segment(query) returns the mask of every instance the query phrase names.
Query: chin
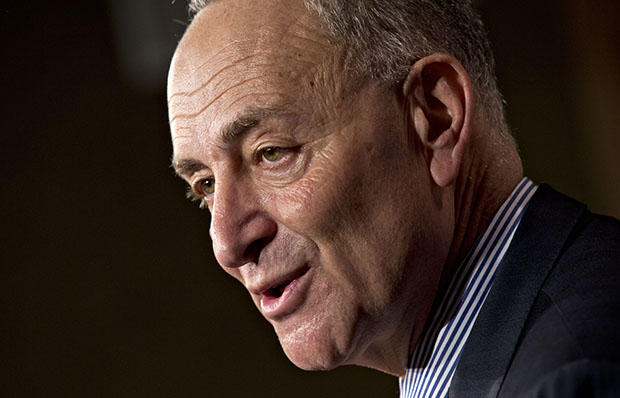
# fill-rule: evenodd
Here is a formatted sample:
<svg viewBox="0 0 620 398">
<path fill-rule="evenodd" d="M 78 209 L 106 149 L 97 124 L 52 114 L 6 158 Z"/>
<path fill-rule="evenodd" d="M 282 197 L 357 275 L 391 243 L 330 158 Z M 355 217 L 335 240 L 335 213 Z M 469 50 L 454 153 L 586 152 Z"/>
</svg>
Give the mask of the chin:
<svg viewBox="0 0 620 398">
<path fill-rule="evenodd" d="M 345 360 L 342 355 L 328 349 L 322 349 L 322 347 L 303 347 L 287 348 L 283 346 L 285 353 L 290 361 L 295 365 L 301 369 L 309 371 L 325 371 L 334 369 L 344 364 Z"/>
<path fill-rule="evenodd" d="M 329 328 L 314 325 L 311 323 L 300 327 L 290 333 L 284 333 L 280 332 L 276 329 L 282 347 L 289 360 L 298 367 L 304 370 L 315 371 L 331 370 L 347 363 L 351 352 L 350 348 L 351 344 L 341 344 L 349 339 L 336 339 L 323 329 L 329 329 Z"/>
</svg>

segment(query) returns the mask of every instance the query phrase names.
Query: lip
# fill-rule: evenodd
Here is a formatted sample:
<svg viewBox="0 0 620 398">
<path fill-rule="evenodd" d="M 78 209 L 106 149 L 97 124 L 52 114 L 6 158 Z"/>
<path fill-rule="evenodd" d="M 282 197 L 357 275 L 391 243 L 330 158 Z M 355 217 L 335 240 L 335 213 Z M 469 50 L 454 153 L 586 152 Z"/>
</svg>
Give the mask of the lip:
<svg viewBox="0 0 620 398">
<path fill-rule="evenodd" d="M 273 320 L 277 320 L 295 311 L 301 304 L 306 294 L 304 294 L 308 287 L 310 279 L 308 275 L 309 267 L 304 267 L 289 276 L 282 279 L 278 282 L 273 284 L 269 287 L 260 292 L 260 304 L 263 315 L 267 318 Z M 278 297 L 269 294 L 270 290 L 275 287 L 286 284 Z"/>
</svg>

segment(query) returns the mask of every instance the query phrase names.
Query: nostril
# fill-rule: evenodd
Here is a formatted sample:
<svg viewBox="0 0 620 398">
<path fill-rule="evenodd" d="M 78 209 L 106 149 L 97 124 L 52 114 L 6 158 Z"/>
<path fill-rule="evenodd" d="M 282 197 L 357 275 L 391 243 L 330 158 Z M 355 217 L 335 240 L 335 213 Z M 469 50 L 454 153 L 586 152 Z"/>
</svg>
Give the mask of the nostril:
<svg viewBox="0 0 620 398">
<path fill-rule="evenodd" d="M 217 260 L 223 267 L 230 268 L 240 267 L 251 262 L 257 263 L 261 252 L 275 237 L 277 232 L 277 224 L 267 213 L 257 212 L 251 208 L 247 210 L 245 206 L 223 206 L 221 200 L 218 210 L 213 212 L 210 231 Z"/>
<path fill-rule="evenodd" d="M 244 260 L 252 262 L 258 262 L 258 258 L 263 248 L 269 244 L 273 237 L 267 238 L 261 238 L 254 241 L 248 246 L 244 252 L 243 257 Z"/>
</svg>

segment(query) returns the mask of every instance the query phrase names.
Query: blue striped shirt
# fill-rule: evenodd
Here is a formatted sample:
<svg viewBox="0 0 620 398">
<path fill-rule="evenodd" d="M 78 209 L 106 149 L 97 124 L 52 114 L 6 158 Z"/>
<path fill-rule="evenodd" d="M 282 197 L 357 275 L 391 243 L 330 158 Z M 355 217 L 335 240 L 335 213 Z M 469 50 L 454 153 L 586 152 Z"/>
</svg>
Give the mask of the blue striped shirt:
<svg viewBox="0 0 620 398">
<path fill-rule="evenodd" d="M 405 377 L 399 380 L 401 398 L 443 398 L 447 396 L 448 389 L 465 343 L 487 295 L 525 209 L 537 186 L 527 178 L 523 178 L 486 227 L 456 272 L 439 306 L 432 316 L 426 330 L 412 356 Z"/>
</svg>

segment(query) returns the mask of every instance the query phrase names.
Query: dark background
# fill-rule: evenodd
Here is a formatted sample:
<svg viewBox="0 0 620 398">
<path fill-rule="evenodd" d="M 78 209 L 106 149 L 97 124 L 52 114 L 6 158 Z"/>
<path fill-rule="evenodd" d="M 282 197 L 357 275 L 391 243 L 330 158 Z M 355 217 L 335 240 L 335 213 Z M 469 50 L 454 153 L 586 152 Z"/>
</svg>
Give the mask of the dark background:
<svg viewBox="0 0 620 398">
<path fill-rule="evenodd" d="M 4 2 L 0 7 L 0 37 L 2 53 L 0 139 L 2 170 L 0 253 L 0 395 L 8 397 L 284 397 L 397 397 L 397 379 L 367 369 L 345 367 L 329 373 L 309 373 L 296 369 L 284 356 L 271 329 L 254 308 L 241 285 L 225 275 L 213 261 L 208 234 L 208 214 L 184 199 L 185 184 L 175 178 L 168 164 L 171 152 L 166 115 L 165 82 L 168 63 L 187 19 L 184 3 L 156 0 L 64 1 L 54 2 Z M 518 139 L 528 175 L 588 202 L 594 210 L 620 215 L 619 139 L 620 37 L 615 21 L 620 14 L 614 1 L 590 3 L 577 1 L 487 1 L 478 2 L 496 51 L 500 83 L 508 104 L 508 117 Z"/>
</svg>

